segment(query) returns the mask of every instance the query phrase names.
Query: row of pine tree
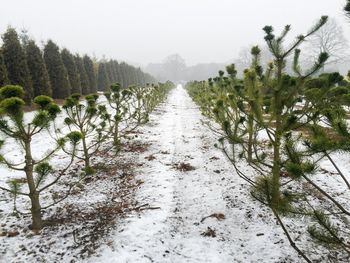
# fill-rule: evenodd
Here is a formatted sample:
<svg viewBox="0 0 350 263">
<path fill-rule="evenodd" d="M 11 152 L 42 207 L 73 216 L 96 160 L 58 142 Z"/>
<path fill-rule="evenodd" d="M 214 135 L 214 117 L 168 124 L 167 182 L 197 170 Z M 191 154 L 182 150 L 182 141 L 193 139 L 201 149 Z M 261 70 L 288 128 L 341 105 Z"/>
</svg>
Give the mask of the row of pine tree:
<svg viewBox="0 0 350 263">
<path fill-rule="evenodd" d="M 0 50 L 0 87 L 8 84 L 19 85 L 25 88 L 25 99 L 27 103 L 31 102 L 32 98 L 39 95 L 46 95 L 51 96 L 56 99 L 63 99 L 74 93 L 87 94 L 106 90 L 111 83 L 117 82 L 126 87 L 130 85 L 144 85 L 147 83 L 154 83 L 155 79 L 149 74 L 142 72 L 140 68 L 136 68 L 123 62 L 119 63 L 115 60 L 99 60 L 93 59 L 87 55 L 72 54 L 68 49 L 64 48 L 61 50 L 57 44 L 50 40 L 45 44 L 42 51 L 34 40 L 30 39 L 26 33 L 18 34 L 14 28 L 9 27 L 6 32 L 2 35 L 3 44 Z"/>
</svg>

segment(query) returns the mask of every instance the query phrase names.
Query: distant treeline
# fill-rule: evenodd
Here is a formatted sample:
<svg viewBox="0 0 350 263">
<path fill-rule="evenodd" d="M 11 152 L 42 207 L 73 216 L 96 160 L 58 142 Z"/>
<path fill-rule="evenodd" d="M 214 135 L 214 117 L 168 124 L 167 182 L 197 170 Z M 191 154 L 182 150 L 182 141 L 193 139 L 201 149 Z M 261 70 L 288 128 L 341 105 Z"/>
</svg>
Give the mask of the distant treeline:
<svg viewBox="0 0 350 263">
<path fill-rule="evenodd" d="M 0 49 L 0 87 L 8 84 L 19 85 L 25 88 L 26 95 L 25 99 L 28 104 L 35 96 L 42 95 L 46 95 L 51 96 L 56 99 L 63 99 L 74 93 L 78 93 L 83 95 L 106 90 L 111 83 L 119 82 L 124 88 L 130 85 L 143 85 L 157 81 L 149 74 L 145 73 L 138 68 L 129 65 L 123 62 L 119 63 L 115 60 L 96 60 L 87 55 L 81 56 L 78 54 L 73 54 L 66 48 L 60 49 L 58 45 L 49 39 L 44 46 L 42 51 L 34 40 L 29 38 L 26 33 L 18 34 L 14 28 L 9 27 L 2 37 L 3 43 Z"/>
</svg>

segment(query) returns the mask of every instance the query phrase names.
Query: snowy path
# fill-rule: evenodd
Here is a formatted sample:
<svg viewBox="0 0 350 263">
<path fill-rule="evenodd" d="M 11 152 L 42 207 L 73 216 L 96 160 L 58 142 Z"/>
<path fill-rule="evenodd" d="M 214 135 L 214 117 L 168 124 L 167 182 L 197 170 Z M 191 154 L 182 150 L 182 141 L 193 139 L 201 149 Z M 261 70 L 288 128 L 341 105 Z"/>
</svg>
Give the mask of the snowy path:
<svg viewBox="0 0 350 263">
<path fill-rule="evenodd" d="M 161 207 L 156 210 L 146 210 L 142 212 L 132 214 L 122 222 L 112 234 L 113 244 L 100 249 L 98 257 L 92 258 L 89 262 L 278 262 L 296 262 L 300 261 L 294 252 L 287 243 L 283 235 L 268 211 L 250 198 L 248 189 L 244 182 L 234 174 L 232 167 L 224 157 L 221 152 L 213 147 L 215 139 L 210 131 L 201 124 L 201 114 L 184 89 L 180 86 L 171 92 L 166 103 L 161 106 L 157 114 L 152 114 L 151 123 L 143 128 L 142 140 L 151 143 L 151 147 L 144 153 L 140 155 L 140 161 L 145 163 L 138 172 L 138 179 L 144 181 L 140 188 L 136 197 L 140 205 L 148 203 L 153 207 Z M 188 163 L 195 167 L 194 171 L 181 172 L 173 167 L 180 162 Z M 202 218 L 215 213 L 221 213 L 225 215 L 225 219 L 208 218 L 201 222 Z M 209 227 L 215 231 L 217 237 L 206 237 L 201 235 Z M 155 156 L 153 160 L 145 160 L 144 158 L 151 155 Z"/>
</svg>

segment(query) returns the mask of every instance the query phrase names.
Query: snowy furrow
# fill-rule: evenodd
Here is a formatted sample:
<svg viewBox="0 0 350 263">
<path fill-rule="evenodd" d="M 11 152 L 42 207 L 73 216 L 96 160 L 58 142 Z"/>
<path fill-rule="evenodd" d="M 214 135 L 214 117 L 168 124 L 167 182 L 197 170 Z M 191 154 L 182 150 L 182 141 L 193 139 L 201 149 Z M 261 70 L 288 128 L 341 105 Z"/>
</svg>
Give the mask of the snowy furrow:
<svg viewBox="0 0 350 263">
<path fill-rule="evenodd" d="M 290 247 L 270 212 L 250 197 L 248 187 L 235 173 L 230 163 L 224 157 L 222 153 L 213 146 L 216 140 L 211 131 L 201 124 L 201 114 L 184 89 L 179 85 L 169 96 L 168 100 L 159 110 L 158 115 L 152 115 L 150 125 L 143 128 L 143 140 L 152 144 L 149 150 L 139 156 L 139 160 L 146 163 L 138 172 L 138 179 L 144 181 L 136 197 L 140 205 L 147 204 L 158 209 L 144 211 L 130 215 L 111 235 L 114 240 L 112 245 L 101 247 L 96 257 L 91 258 L 88 262 L 260 262 L 302 262 Z M 181 163 L 189 164 L 196 169 L 187 171 L 179 171 L 175 166 Z M 204 236 L 210 227 L 215 236 Z M 213 214 L 223 214 L 224 218 L 207 217 Z M 145 161 L 145 157 L 154 156 L 151 161 Z"/>
</svg>

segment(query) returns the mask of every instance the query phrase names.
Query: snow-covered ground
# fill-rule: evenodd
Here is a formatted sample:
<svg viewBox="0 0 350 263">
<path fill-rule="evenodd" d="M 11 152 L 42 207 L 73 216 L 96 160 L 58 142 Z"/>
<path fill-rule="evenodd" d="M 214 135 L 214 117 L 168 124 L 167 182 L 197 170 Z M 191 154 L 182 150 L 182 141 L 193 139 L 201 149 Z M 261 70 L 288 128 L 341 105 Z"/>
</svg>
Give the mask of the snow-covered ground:
<svg viewBox="0 0 350 263">
<path fill-rule="evenodd" d="M 250 197 L 248 186 L 236 175 L 232 166 L 222 153 L 213 146 L 216 140 L 211 131 L 201 124 L 201 114 L 184 89 L 180 85 L 169 94 L 167 101 L 152 117 L 149 125 L 143 127 L 142 139 L 151 144 L 149 150 L 139 156 L 139 160 L 146 163 L 138 172 L 138 179 L 144 181 L 136 195 L 139 204 L 148 204 L 156 209 L 130 214 L 111 234 L 113 243 L 99 249 L 96 256 L 90 259 L 90 263 L 97 262 L 303 262 L 290 247 L 269 211 Z M 180 163 L 192 165 L 195 170 L 182 171 L 177 168 Z M 206 232 L 211 232 L 212 236 L 204 236 Z M 206 217 L 217 213 L 217 217 Z"/>
<path fill-rule="evenodd" d="M 207 121 L 181 85 L 171 91 L 166 101 L 151 114 L 149 123 L 139 128 L 134 135 L 134 139 L 124 145 L 122 153 L 117 158 L 111 153 L 102 152 L 94 158 L 93 164 L 98 165 L 99 169 L 95 177 L 86 183 L 64 202 L 44 212 L 44 218 L 53 220 L 55 224 L 42 230 L 38 235 L 34 235 L 27 227 L 30 222 L 30 215 L 20 215 L 16 217 L 12 215 L 12 198 L 6 193 L 0 191 L 0 262 L 87 262 L 92 263 L 177 262 L 245 262 L 303 262 L 296 252 L 292 249 L 271 211 L 252 198 L 249 187 L 235 172 L 232 165 L 214 145 L 217 139 L 211 130 L 202 124 L 201 120 Z M 285 218 L 285 222 L 302 249 L 311 252 L 313 261 L 320 262 L 327 256 L 327 250 L 320 246 L 313 245 L 305 230 L 309 221 L 299 218 Z M 58 194 L 65 189 L 65 183 L 75 177 L 81 166 L 80 162 L 71 169 L 63 181 L 41 198 L 44 204 L 52 194 Z M 331 179 L 325 175 L 319 174 L 314 179 L 323 187 L 337 188 L 339 192 L 346 190 L 337 176 Z M 20 175 L 1 168 L 0 184 L 5 185 L 7 180 Z M 41 153 L 46 152 L 48 138 L 37 138 L 34 143 Z M 345 171 L 349 171 L 348 155 L 337 155 L 336 159 Z M 8 142 L 7 154 L 15 159 L 20 155 Z M 19 211 L 28 207 L 28 200 L 19 199 L 18 204 Z M 59 154 L 53 158 L 53 163 L 58 165 L 67 161 Z M 322 162 L 321 166 L 330 171 L 334 171 L 328 162 Z M 253 173 L 249 167 L 240 167 L 247 173 Z M 16 231 L 19 233 L 12 237 L 5 236 Z M 345 202 L 349 199 L 339 198 Z"/>
</svg>

